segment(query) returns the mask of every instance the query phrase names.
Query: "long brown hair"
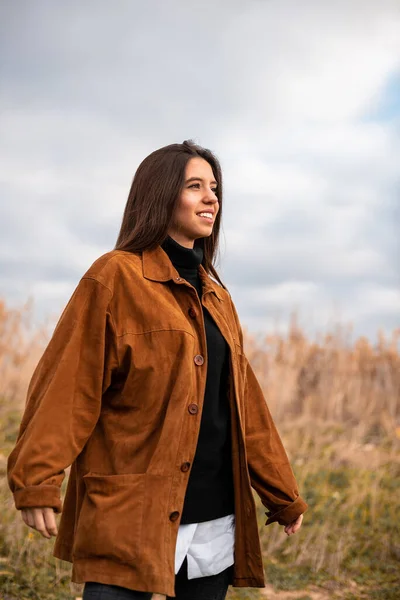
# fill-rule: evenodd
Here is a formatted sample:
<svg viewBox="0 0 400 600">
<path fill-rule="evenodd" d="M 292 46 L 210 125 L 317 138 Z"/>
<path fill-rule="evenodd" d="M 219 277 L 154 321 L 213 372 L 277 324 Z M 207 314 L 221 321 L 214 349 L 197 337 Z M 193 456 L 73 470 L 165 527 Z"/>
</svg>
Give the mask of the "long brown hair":
<svg viewBox="0 0 400 600">
<path fill-rule="evenodd" d="M 122 250 L 132 252 L 141 252 L 146 249 L 151 249 L 162 243 L 168 235 L 168 230 L 184 184 L 186 163 L 193 157 L 200 157 L 206 160 L 211 166 L 217 185 L 216 193 L 219 203 L 219 210 L 216 216 L 211 236 L 196 239 L 194 245 L 203 247 L 203 256 L 202 265 L 208 273 L 213 275 L 221 285 L 225 287 L 213 265 L 218 249 L 218 242 L 222 211 L 222 173 L 220 164 L 216 156 L 209 150 L 198 145 L 191 140 L 186 140 L 181 144 L 171 144 L 155 150 L 142 161 L 135 173 L 123 215 L 121 227 L 114 250 Z"/>
</svg>

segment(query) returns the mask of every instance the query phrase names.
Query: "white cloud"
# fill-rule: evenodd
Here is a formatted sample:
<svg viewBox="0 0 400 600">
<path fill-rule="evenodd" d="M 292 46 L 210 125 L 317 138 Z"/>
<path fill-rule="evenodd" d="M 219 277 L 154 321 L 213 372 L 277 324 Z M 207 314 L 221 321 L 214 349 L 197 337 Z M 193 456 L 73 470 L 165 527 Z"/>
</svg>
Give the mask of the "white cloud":
<svg viewBox="0 0 400 600">
<path fill-rule="evenodd" d="M 398 288 L 383 287 L 369 284 L 369 285 L 359 289 L 355 301 L 357 308 L 357 312 L 364 317 L 369 317 L 375 315 L 377 312 L 381 314 L 396 317 L 398 318 L 400 305 L 400 289 Z M 400 327 L 400 322 L 398 324 Z"/>
<path fill-rule="evenodd" d="M 292 121 L 341 121 L 354 118 L 370 107 L 382 90 L 389 75 L 398 68 L 400 59 L 399 8 L 396 2 L 339 1 L 334 3 L 312 1 L 298 2 L 284 0 L 280 2 L 264 3 L 249 3 L 246 10 L 242 11 L 229 21 L 223 31 L 223 38 L 229 59 L 235 66 L 235 93 L 256 117 L 261 117 L 263 122 Z"/>
</svg>

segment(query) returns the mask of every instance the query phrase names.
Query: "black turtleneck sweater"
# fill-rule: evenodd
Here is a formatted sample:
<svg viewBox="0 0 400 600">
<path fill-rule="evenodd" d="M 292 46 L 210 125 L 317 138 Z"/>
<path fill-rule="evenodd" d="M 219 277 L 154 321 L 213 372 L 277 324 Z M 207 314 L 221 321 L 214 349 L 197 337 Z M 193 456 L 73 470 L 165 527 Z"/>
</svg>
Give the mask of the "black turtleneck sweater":
<svg viewBox="0 0 400 600">
<path fill-rule="evenodd" d="M 227 380 L 229 372 L 229 347 L 207 309 L 202 305 L 204 318 L 208 359 L 205 395 L 197 447 L 189 478 L 180 524 L 204 522 L 234 513 L 233 477 L 232 473 L 230 411 L 227 393 Z M 197 291 L 201 304 L 202 286 L 198 270 L 203 258 L 202 247 L 186 248 L 169 236 L 161 245 L 182 278 L 186 279 Z"/>
</svg>

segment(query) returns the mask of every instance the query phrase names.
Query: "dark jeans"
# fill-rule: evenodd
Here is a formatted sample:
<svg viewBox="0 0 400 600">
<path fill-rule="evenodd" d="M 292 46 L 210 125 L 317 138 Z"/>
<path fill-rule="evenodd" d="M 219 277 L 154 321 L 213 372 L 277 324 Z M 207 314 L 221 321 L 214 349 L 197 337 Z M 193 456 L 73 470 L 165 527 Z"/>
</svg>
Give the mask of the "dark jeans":
<svg viewBox="0 0 400 600">
<path fill-rule="evenodd" d="M 181 568 L 176 575 L 175 584 L 176 600 L 224 600 L 231 580 L 233 566 L 216 575 L 192 579 L 187 579 L 187 559 L 185 558 Z M 151 592 L 134 591 L 120 586 L 104 584 L 95 582 L 86 582 L 85 585 L 82 600 L 149 600 L 153 597 Z M 169 600 L 173 597 L 166 597 Z"/>
</svg>

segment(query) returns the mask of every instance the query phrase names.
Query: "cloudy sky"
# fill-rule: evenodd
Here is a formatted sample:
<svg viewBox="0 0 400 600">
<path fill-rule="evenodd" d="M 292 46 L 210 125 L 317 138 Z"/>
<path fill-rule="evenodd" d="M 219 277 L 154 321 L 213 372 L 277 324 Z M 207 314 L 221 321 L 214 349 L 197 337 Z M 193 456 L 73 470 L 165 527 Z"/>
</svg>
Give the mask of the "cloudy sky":
<svg viewBox="0 0 400 600">
<path fill-rule="evenodd" d="M 354 332 L 374 339 L 379 328 L 389 332 L 400 325 L 399 259 L 400 189 L 400 2 L 396 0 L 201 0 L 136 1 L 132 0 L 17 0 L 1 3 L 0 12 L 0 118 L 0 296 L 13 308 L 33 297 L 36 322 L 60 314 L 82 275 L 96 258 L 114 247 L 133 174 L 141 160 L 157 147 L 191 138 L 216 152 L 223 166 L 225 193 L 219 271 L 235 302 L 243 325 L 255 333 L 286 327 L 290 313 L 297 309 L 302 323 L 310 332 L 331 330 L 337 323 L 353 324 Z"/>
</svg>

